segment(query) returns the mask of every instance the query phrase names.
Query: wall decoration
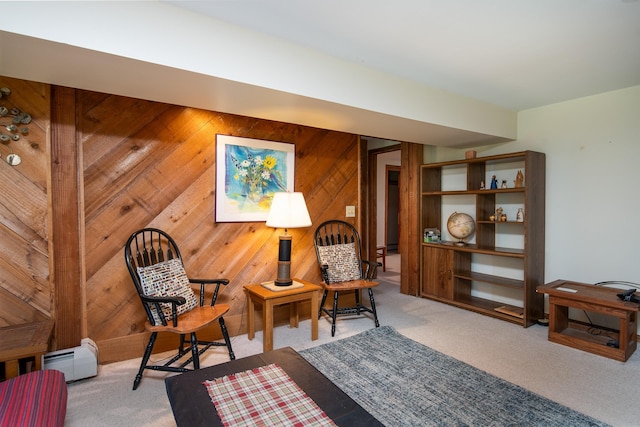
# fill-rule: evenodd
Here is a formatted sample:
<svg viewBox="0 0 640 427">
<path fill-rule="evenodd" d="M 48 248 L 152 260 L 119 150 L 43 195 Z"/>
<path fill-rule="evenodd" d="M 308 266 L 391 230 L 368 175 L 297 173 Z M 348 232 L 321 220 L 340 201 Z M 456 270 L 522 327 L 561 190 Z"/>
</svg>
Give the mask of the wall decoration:
<svg viewBox="0 0 640 427">
<path fill-rule="evenodd" d="M 216 135 L 216 199 L 215 218 L 216 222 L 253 222 L 266 221 L 274 192 L 294 191 L 295 144 L 268 141 L 223 135 Z"/>
<path fill-rule="evenodd" d="M 8 147 L 10 151 L 5 157 L 5 161 L 12 166 L 16 166 L 20 164 L 22 160 L 18 154 L 14 153 L 9 144 L 20 140 L 21 136 L 26 136 L 29 132 L 28 126 L 32 120 L 31 115 L 14 106 L 9 108 L 4 105 L 0 105 L 0 143 Z M 7 99 L 11 94 L 11 89 L 3 86 L 0 90 L 0 99 Z"/>
</svg>

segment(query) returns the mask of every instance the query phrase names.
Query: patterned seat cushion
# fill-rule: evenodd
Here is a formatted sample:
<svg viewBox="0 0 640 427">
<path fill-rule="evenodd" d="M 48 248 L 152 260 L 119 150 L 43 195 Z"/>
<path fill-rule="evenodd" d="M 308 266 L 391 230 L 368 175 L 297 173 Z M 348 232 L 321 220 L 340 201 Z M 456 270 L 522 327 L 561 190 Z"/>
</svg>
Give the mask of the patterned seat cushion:
<svg viewBox="0 0 640 427">
<path fill-rule="evenodd" d="M 178 258 L 163 262 L 146 267 L 139 267 L 137 270 L 143 291 L 146 296 L 181 296 L 186 299 L 186 303 L 177 307 L 177 314 L 179 315 L 195 308 L 198 304 L 197 299 L 189 283 L 189 281 L 181 261 Z M 161 303 L 162 310 L 167 320 L 171 320 L 173 317 L 170 303 Z M 151 310 L 156 324 L 162 323 L 155 307 L 151 305 Z"/>
<path fill-rule="evenodd" d="M 348 243 L 346 244 L 339 244 L 327 246 L 318 246 L 318 253 L 320 258 L 321 264 L 328 266 L 327 273 L 329 283 L 334 283 L 361 279 L 361 267 L 360 262 L 357 256 L 354 243 Z"/>
<path fill-rule="evenodd" d="M 63 427 L 66 415 L 68 392 L 64 374 L 57 370 L 41 370 L 27 373 L 0 383 L 0 426 L 40 426 Z"/>
</svg>

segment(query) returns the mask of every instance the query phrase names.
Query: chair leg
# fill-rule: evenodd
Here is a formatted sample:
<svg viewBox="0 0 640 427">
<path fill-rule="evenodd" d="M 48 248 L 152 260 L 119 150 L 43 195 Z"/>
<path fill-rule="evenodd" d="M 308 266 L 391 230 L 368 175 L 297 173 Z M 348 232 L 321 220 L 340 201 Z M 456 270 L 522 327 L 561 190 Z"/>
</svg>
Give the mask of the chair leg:
<svg viewBox="0 0 640 427">
<path fill-rule="evenodd" d="M 357 289 L 354 291 L 355 297 L 355 301 L 356 305 L 357 315 L 360 315 L 361 313 L 361 297 L 360 299 L 361 293 L 359 289 Z"/>
<path fill-rule="evenodd" d="M 178 350 L 179 353 L 183 353 L 184 351 L 185 336 L 184 334 L 180 334 L 180 338 Z"/>
<path fill-rule="evenodd" d="M 192 358 L 194 370 L 196 370 L 200 369 L 199 358 L 198 346 L 198 342 L 197 337 L 195 332 L 190 333 L 191 344 Z"/>
<path fill-rule="evenodd" d="M 219 317 L 219 322 L 224 340 L 228 349 L 230 360 L 235 360 L 235 355 L 232 349 L 231 343 L 225 323 L 223 317 Z"/>
<path fill-rule="evenodd" d="M 322 314 L 322 308 L 323 308 L 327 298 L 328 292 L 326 289 L 323 294 L 322 299 L 319 306 L 318 314 L 318 318 L 319 320 Z"/>
<path fill-rule="evenodd" d="M 373 293 L 373 292 L 372 288 L 368 288 L 369 297 L 372 311 L 374 316 L 375 326 L 379 328 L 379 323 L 377 315 Z"/>
<path fill-rule="evenodd" d="M 150 356 L 157 337 L 157 332 L 153 332 L 150 337 L 145 350 L 138 373 L 137 374 L 134 381 L 133 390 L 136 390 L 140 383 L 142 378 L 143 372 L 145 368 Z"/>
<path fill-rule="evenodd" d="M 331 336 L 333 337 L 335 334 L 336 323 L 336 319 L 338 308 L 338 300 L 339 292 L 335 290 L 334 295 L 333 308 L 332 317 L 332 321 Z"/>
</svg>

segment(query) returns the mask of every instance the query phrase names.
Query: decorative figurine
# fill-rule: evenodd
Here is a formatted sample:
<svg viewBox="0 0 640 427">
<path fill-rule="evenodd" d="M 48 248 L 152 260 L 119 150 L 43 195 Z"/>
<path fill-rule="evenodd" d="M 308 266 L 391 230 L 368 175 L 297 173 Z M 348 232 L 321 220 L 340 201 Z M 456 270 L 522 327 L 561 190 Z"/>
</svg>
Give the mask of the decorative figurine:
<svg viewBox="0 0 640 427">
<path fill-rule="evenodd" d="M 481 181 L 480 185 L 480 189 L 483 190 L 485 189 L 485 185 L 484 181 Z"/>
<path fill-rule="evenodd" d="M 501 187 L 502 189 L 506 189 L 507 187 L 507 180 L 502 180 Z"/>
<path fill-rule="evenodd" d="M 490 186 L 491 189 L 497 189 L 498 187 L 497 180 L 495 175 L 493 175 L 492 178 Z"/>
<path fill-rule="evenodd" d="M 520 169 L 517 173 L 516 178 L 514 181 L 514 186 L 517 188 L 519 188 L 523 187 L 524 178 L 523 174 L 521 170 Z"/>
<path fill-rule="evenodd" d="M 503 213 L 503 214 L 500 215 L 500 222 L 506 222 L 507 220 L 507 215 Z"/>
<path fill-rule="evenodd" d="M 500 221 L 502 217 L 503 213 L 503 209 L 504 208 L 500 207 L 498 209 L 497 207 L 495 214 L 494 221 Z"/>
<path fill-rule="evenodd" d="M 516 222 L 524 222 L 524 215 L 523 208 L 519 208 L 517 212 L 516 218 Z"/>
<path fill-rule="evenodd" d="M 489 217 L 489 221 L 490 221 L 494 222 L 496 219 L 496 218 L 495 214 L 491 214 Z"/>
</svg>

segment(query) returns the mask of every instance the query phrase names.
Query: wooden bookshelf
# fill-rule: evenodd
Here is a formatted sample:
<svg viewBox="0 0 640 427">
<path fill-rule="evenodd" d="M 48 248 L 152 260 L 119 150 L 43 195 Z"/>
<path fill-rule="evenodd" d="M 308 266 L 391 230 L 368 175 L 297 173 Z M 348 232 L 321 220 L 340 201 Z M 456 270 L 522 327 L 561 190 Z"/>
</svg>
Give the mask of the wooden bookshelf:
<svg viewBox="0 0 640 427">
<path fill-rule="evenodd" d="M 422 243 L 421 278 L 421 296 L 461 307 L 528 327 L 544 316 L 544 297 L 536 292 L 536 288 L 544 283 L 545 223 L 545 154 L 530 151 L 421 165 L 421 228 L 439 228 L 445 236 L 446 221 L 454 206 L 470 206 L 467 213 L 474 218 L 476 231 L 472 241 L 461 246 L 452 241 Z M 509 288 L 518 295 L 517 304 L 494 300 L 490 297 L 476 295 L 478 286 L 493 288 Z M 500 264 L 508 258 L 519 277 L 512 277 L 491 271 L 493 264 Z M 491 221 L 490 216 L 503 204 L 511 207 L 506 221 Z M 508 181 L 507 188 L 490 189 L 481 187 L 482 182 L 488 187 L 493 175 Z M 520 169 L 524 175 L 524 186 L 514 187 L 513 178 Z M 512 312 L 522 310 L 521 316 L 503 312 L 502 306 L 513 306 Z M 524 221 L 516 221 L 516 210 L 524 209 Z M 482 262 L 488 265 L 482 270 Z M 515 244 L 508 239 L 517 240 Z"/>
</svg>

